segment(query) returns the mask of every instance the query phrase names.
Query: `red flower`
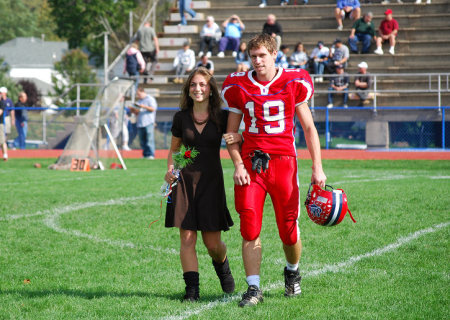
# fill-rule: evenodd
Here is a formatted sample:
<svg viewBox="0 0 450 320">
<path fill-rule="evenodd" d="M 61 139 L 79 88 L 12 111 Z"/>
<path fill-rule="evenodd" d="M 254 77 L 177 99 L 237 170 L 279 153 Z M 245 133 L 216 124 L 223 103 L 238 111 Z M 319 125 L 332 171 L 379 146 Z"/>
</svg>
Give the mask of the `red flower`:
<svg viewBox="0 0 450 320">
<path fill-rule="evenodd" d="M 191 157 L 191 150 L 187 150 L 186 152 L 185 150 L 184 157 L 186 159 L 190 159 Z"/>
</svg>

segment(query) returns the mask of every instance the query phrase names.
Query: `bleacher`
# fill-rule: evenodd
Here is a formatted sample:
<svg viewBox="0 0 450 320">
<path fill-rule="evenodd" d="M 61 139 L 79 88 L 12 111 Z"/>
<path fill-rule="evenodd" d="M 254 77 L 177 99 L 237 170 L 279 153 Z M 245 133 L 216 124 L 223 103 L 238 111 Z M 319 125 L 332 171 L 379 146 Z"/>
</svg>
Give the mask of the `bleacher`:
<svg viewBox="0 0 450 320">
<path fill-rule="evenodd" d="M 362 13 L 370 11 L 374 14 L 373 21 L 377 29 L 384 16 L 384 12 L 388 7 L 393 10 L 395 19 L 399 22 L 400 28 L 395 56 L 389 55 L 387 42 L 383 46 L 385 53 L 382 57 L 374 54 L 375 45 L 373 43 L 370 54 L 351 54 L 347 73 L 355 75 L 358 71 L 357 64 L 365 60 L 369 66 L 368 71 L 373 74 L 385 74 L 377 78 L 377 89 L 390 91 L 377 93 L 377 106 L 436 106 L 438 101 L 436 90 L 438 86 L 438 76 L 410 76 L 406 74 L 419 74 L 450 73 L 450 8 L 448 0 L 433 0 L 432 4 L 416 4 L 405 0 L 403 4 L 393 3 L 386 5 L 379 3 L 361 3 Z M 164 27 L 164 33 L 159 35 L 161 47 L 159 69 L 156 73 L 155 80 L 147 86 L 157 95 L 159 107 L 172 109 L 158 112 L 158 121 L 170 121 L 173 113 L 178 108 L 181 85 L 172 83 L 173 75 L 172 64 L 174 55 L 184 41 L 189 40 L 194 51 L 198 54 L 199 42 L 199 32 L 206 20 L 206 16 L 212 15 L 219 25 L 232 14 L 238 14 L 246 26 L 242 40 L 247 41 L 254 35 L 260 32 L 268 14 L 274 13 L 283 28 L 283 43 L 292 49 L 298 41 L 302 41 L 309 55 L 319 39 L 324 41 L 325 45 L 330 47 L 336 38 L 341 38 L 346 44 L 353 22 L 348 19 L 344 20 L 344 29 L 339 32 L 334 16 L 335 0 L 311 0 L 309 5 L 297 4 L 292 0 L 288 6 L 281 7 L 278 0 L 268 1 L 268 7 L 259 8 L 259 0 L 192 1 L 197 16 L 195 19 L 188 18 L 188 26 L 178 26 L 180 19 L 179 13 L 174 9 Z M 211 59 L 215 65 L 215 75 L 220 85 L 228 73 L 235 72 L 235 63 L 230 52 L 226 52 L 226 57 L 221 59 L 213 55 Z M 316 92 L 314 102 L 315 107 L 325 106 L 328 81 L 314 84 Z M 441 79 L 440 87 L 446 91 L 441 94 L 441 106 L 450 106 L 449 80 L 444 75 Z M 346 113 L 348 121 L 352 121 L 351 113 Z"/>
</svg>

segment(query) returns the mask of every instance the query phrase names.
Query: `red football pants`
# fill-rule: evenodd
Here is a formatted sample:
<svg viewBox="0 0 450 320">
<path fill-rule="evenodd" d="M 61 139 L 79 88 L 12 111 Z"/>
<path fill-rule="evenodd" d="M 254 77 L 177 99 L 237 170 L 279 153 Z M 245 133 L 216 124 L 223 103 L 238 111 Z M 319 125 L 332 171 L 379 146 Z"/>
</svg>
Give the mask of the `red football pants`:
<svg viewBox="0 0 450 320">
<path fill-rule="evenodd" d="M 244 164 L 246 169 L 250 175 L 251 181 L 250 185 L 239 186 L 235 184 L 235 207 L 240 216 L 240 229 L 242 237 L 248 241 L 255 240 L 259 235 L 261 230 L 264 204 L 267 193 L 270 195 L 274 208 L 279 235 L 283 243 L 290 246 L 296 244 L 300 236 L 298 224 L 298 219 L 300 210 L 299 205 L 299 188 L 297 172 L 297 158 L 290 156 L 270 155 L 269 169 L 259 174 L 251 170 L 251 158 L 244 159 Z"/>
</svg>

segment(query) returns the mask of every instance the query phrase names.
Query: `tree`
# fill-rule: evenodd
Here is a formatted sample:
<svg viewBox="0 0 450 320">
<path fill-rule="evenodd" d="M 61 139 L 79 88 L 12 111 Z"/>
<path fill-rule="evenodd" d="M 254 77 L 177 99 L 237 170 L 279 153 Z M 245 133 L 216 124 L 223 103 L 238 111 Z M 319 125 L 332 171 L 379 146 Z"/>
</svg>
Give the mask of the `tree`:
<svg viewBox="0 0 450 320">
<path fill-rule="evenodd" d="M 41 99 L 42 95 L 40 91 L 37 88 L 34 82 L 27 80 L 21 80 L 17 83 L 22 87 L 22 91 L 24 91 L 27 95 L 27 105 L 30 106 L 41 106 Z"/>
<path fill-rule="evenodd" d="M 36 21 L 36 17 L 24 4 L 22 0 L 0 0 L 0 43 L 8 41 L 17 37 L 32 36 L 37 34 Z"/>
<path fill-rule="evenodd" d="M 79 49 L 73 49 L 63 56 L 62 59 L 54 64 L 55 69 L 59 74 L 56 76 L 52 76 L 52 81 L 54 85 L 55 96 L 58 97 L 64 93 L 72 86 L 77 83 L 97 83 L 96 76 L 92 69 L 88 64 L 88 56 Z M 95 98 L 98 88 L 96 87 L 80 87 L 80 98 L 84 100 L 91 100 Z M 77 91 L 72 89 L 69 94 L 65 96 L 64 101 L 59 102 L 59 105 L 66 106 L 69 101 L 75 101 L 77 98 Z"/>
<path fill-rule="evenodd" d="M 129 12 L 138 6 L 139 0 L 48 0 L 51 9 L 51 13 L 55 20 L 57 27 L 57 36 L 68 39 L 69 48 L 75 48 L 86 47 L 99 66 L 102 61 L 104 47 L 102 33 L 110 30 L 112 39 L 110 46 L 112 51 L 119 52 L 128 42 L 128 37 L 118 36 L 117 32 L 127 26 Z"/>
<path fill-rule="evenodd" d="M 8 96 L 13 102 L 17 101 L 18 97 L 18 93 L 23 89 L 9 77 L 8 74 L 9 70 L 9 66 L 5 63 L 3 58 L 0 57 L 0 84 L 8 89 Z"/>
</svg>

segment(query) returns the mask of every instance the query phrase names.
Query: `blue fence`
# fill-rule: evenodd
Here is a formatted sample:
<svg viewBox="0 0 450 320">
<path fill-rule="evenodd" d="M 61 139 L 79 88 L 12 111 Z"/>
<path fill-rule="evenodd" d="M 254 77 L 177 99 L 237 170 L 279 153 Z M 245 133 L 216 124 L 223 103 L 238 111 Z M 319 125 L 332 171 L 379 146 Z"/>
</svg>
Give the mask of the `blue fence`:
<svg viewBox="0 0 450 320">
<path fill-rule="evenodd" d="M 449 106 L 429 107 L 378 107 L 375 114 L 388 113 L 405 113 L 413 114 L 421 112 L 431 112 L 436 115 L 430 120 L 425 118 L 421 120 L 409 120 L 401 121 L 389 119 L 385 120 L 389 123 L 389 149 L 450 149 L 450 120 L 445 118 L 450 118 Z M 341 148 L 362 149 L 366 147 L 366 131 L 367 113 L 374 114 L 373 107 L 354 107 L 329 109 L 325 107 L 315 107 L 313 111 L 321 142 L 322 148 L 327 149 Z M 56 109 L 44 107 L 21 107 L 14 110 L 26 109 L 30 111 L 29 131 L 34 133 L 27 138 L 28 147 L 44 147 L 49 146 L 48 142 L 58 130 L 63 130 L 69 124 L 74 122 L 74 112 L 78 110 L 88 110 L 88 107 L 63 107 Z M 160 149 L 167 149 L 170 145 L 170 137 L 171 121 L 157 121 L 156 145 Z M 304 137 L 300 126 L 297 122 L 296 129 L 296 147 L 306 147 Z M 174 112 L 175 108 L 159 108 L 157 112 Z M 10 132 L 9 138 L 14 138 L 14 132 Z M 136 141 L 134 147 L 140 148 Z M 336 112 L 341 115 L 336 119 Z M 346 116 L 353 113 L 352 117 Z M 360 113 L 362 118 L 357 118 Z"/>
</svg>

